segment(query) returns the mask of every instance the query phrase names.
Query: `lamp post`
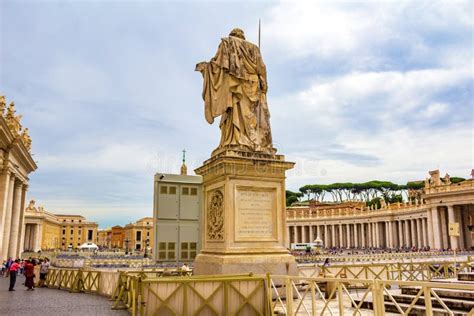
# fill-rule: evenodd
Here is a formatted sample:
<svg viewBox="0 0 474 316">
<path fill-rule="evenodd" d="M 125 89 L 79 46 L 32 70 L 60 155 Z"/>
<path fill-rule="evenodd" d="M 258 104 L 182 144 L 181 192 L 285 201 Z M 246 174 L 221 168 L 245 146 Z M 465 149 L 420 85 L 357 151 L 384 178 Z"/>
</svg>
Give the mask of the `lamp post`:
<svg viewBox="0 0 474 316">
<path fill-rule="evenodd" d="M 126 250 L 125 254 L 128 255 L 128 245 L 130 241 L 131 240 L 127 237 L 126 239 L 125 237 L 125 241 L 124 239 L 126 246 Z"/>
</svg>

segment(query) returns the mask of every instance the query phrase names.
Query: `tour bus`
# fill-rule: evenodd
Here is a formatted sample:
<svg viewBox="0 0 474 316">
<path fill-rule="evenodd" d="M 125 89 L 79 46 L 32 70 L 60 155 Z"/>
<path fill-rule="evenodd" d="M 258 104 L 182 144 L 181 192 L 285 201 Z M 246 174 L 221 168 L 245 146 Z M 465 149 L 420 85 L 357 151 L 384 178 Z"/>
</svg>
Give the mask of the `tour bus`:
<svg viewBox="0 0 474 316">
<path fill-rule="evenodd" d="M 304 251 L 309 247 L 312 248 L 316 246 L 316 243 L 291 243 L 290 248 L 291 250 Z"/>
</svg>

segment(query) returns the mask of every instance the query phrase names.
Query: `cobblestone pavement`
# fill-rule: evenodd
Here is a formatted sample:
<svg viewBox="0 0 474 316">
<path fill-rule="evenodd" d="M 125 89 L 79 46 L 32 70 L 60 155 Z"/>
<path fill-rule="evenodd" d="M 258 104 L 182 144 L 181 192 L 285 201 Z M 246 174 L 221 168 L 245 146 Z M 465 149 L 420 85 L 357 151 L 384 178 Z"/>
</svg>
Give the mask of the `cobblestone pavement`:
<svg viewBox="0 0 474 316">
<path fill-rule="evenodd" d="M 27 291 L 23 284 L 25 279 L 23 276 L 19 276 L 16 283 L 15 291 L 8 292 L 9 278 L 0 277 L 0 315 L 19 315 L 23 316 L 38 315 L 63 315 L 72 316 L 79 315 L 83 316 L 96 315 L 130 315 L 126 310 L 111 310 L 111 302 L 105 297 L 93 294 L 77 293 L 70 293 L 66 290 L 62 290 L 43 288 L 38 288 L 33 291 Z"/>
</svg>

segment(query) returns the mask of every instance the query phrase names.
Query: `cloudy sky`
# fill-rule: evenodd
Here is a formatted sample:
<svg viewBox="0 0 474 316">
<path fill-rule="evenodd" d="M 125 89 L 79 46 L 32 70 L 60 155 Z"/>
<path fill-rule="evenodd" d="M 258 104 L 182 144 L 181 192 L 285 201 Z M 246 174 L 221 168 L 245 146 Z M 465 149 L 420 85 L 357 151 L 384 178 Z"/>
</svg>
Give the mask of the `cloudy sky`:
<svg viewBox="0 0 474 316">
<path fill-rule="evenodd" d="M 472 1 L 316 2 L 248 2 L 98 1 L 2 1 L 0 5 L 0 93 L 14 101 L 33 139 L 33 154 L 40 168 L 31 176 L 29 195 L 50 211 L 58 213 L 78 213 L 98 222 L 101 227 L 126 223 L 152 214 L 153 176 L 156 172 L 179 172 L 181 149 L 186 148 L 189 170 L 194 169 L 207 159 L 220 140 L 218 124 L 208 125 L 204 119 L 201 95 L 202 76 L 194 71 L 195 64 L 213 56 L 221 38 L 236 26 L 244 29 L 248 40 L 256 42 L 258 19 L 262 19 L 262 53 L 268 70 L 269 90 L 268 94 L 274 142 L 282 154 L 298 164 L 288 175 L 287 188 L 294 190 L 307 183 L 329 183 L 340 181 L 390 180 L 399 183 L 425 178 L 428 170 L 439 168 L 455 176 L 468 177 L 473 164 L 473 33 L 474 7 Z"/>
</svg>

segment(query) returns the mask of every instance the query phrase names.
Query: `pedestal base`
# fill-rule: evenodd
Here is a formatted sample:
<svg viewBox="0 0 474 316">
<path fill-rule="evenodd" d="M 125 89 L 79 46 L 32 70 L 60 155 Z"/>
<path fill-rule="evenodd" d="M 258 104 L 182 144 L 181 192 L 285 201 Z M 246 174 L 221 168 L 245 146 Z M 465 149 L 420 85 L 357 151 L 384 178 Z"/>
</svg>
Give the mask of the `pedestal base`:
<svg viewBox="0 0 474 316">
<path fill-rule="evenodd" d="M 285 198 L 285 172 L 293 167 L 294 163 L 285 161 L 283 156 L 225 150 L 215 155 L 205 162 L 202 167 L 196 169 L 196 173 L 203 176 L 204 206 L 202 210 L 202 249 L 200 254 L 196 257 L 194 265 L 194 275 L 237 274 L 251 273 L 256 274 L 297 275 L 297 267 L 294 257 L 290 255 L 287 249 Z"/>
<path fill-rule="evenodd" d="M 268 273 L 276 275 L 297 275 L 297 265 L 293 256 L 289 254 L 285 255 L 229 255 L 207 254 L 199 254 L 195 259 L 193 273 L 196 275 L 232 274 L 244 274 L 248 273 L 259 274 L 264 274 Z"/>
</svg>

